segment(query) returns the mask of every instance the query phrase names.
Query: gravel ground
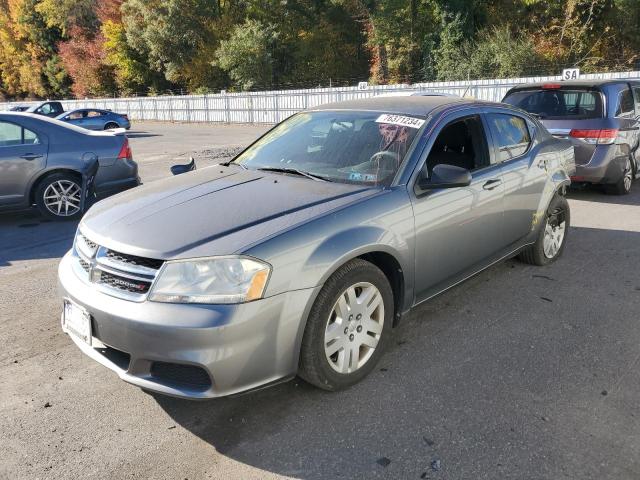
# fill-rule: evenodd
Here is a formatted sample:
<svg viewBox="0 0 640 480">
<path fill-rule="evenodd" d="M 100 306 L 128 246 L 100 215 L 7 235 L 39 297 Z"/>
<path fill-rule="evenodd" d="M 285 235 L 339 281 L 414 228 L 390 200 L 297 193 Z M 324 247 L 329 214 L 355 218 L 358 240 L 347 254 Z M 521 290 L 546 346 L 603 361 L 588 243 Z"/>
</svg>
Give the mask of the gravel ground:
<svg viewBox="0 0 640 480">
<path fill-rule="evenodd" d="M 640 182 L 629 197 L 611 197 L 592 189 L 570 193 L 573 224 L 563 258 L 547 268 L 536 268 L 512 260 L 495 266 L 450 291 L 414 309 L 396 331 L 394 341 L 375 372 L 362 383 L 346 391 L 332 394 L 317 390 L 298 380 L 242 396 L 198 403 L 147 394 L 121 381 L 111 372 L 82 355 L 59 328 L 60 302 L 56 294 L 56 265 L 69 246 L 76 226 L 70 223 L 47 223 L 33 215 L 0 216 L 0 386 L 0 479 L 152 478 L 157 479 L 262 479 L 267 478 L 342 479 L 640 479 L 640 229 Z M 167 174 L 172 160 L 195 154 L 205 163 L 224 150 L 249 143 L 264 127 L 173 126 L 152 124 L 135 126 L 146 134 L 131 140 L 145 182 Z"/>
</svg>

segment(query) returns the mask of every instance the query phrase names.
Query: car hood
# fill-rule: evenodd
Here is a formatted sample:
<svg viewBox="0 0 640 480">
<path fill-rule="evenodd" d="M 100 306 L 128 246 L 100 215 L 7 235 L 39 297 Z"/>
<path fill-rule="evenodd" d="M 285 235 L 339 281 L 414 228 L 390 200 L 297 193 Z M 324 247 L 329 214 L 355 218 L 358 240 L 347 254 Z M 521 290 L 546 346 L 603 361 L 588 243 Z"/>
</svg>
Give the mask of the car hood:
<svg viewBox="0 0 640 480">
<path fill-rule="evenodd" d="M 82 219 L 80 230 L 94 242 L 119 252 L 159 259 L 186 258 L 237 253 L 269 237 L 323 214 L 379 192 L 376 188 L 320 181 L 280 174 L 243 170 L 237 166 L 214 166 L 141 186 L 96 203 Z"/>
</svg>

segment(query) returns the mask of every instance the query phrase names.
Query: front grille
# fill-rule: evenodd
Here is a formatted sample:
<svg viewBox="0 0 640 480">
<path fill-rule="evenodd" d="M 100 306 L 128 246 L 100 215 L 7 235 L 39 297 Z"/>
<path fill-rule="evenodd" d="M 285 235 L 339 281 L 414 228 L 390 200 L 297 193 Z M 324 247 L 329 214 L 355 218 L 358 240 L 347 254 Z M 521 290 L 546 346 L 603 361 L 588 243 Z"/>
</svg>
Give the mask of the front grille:
<svg viewBox="0 0 640 480">
<path fill-rule="evenodd" d="M 163 263 L 162 260 L 137 256 L 110 250 L 87 239 L 83 234 L 79 233 L 76 240 L 76 249 L 74 250 L 77 262 L 77 273 L 88 282 L 96 284 L 105 293 L 131 301 L 144 301 Z"/>
<path fill-rule="evenodd" d="M 209 389 L 212 385 L 211 380 L 207 372 L 202 368 L 197 366 L 163 362 L 153 362 L 150 373 L 157 380 L 163 383 L 172 385 L 178 387 L 185 387 L 203 391 Z"/>
<path fill-rule="evenodd" d="M 76 240 L 75 244 L 77 249 L 81 251 L 85 256 L 90 257 L 94 256 L 98 247 L 96 243 L 90 240 L 82 234 L 78 234 Z"/>
<path fill-rule="evenodd" d="M 98 246 L 96 243 L 90 240 L 86 237 L 80 234 L 79 236 L 82 241 L 92 250 L 96 250 Z"/>
<path fill-rule="evenodd" d="M 144 267 L 152 269 L 157 270 L 162 266 L 163 262 L 162 260 L 153 259 L 141 257 L 125 254 L 111 250 L 107 250 L 106 257 L 121 263 Z"/>
<path fill-rule="evenodd" d="M 79 257 L 79 261 L 80 265 L 84 271 L 88 273 L 90 269 L 90 264 L 83 259 Z"/>
<path fill-rule="evenodd" d="M 148 292 L 151 286 L 151 282 L 142 281 L 124 276 L 116 275 L 102 270 L 98 282 L 99 284 L 108 286 L 112 288 L 138 294 L 144 294 Z"/>
</svg>

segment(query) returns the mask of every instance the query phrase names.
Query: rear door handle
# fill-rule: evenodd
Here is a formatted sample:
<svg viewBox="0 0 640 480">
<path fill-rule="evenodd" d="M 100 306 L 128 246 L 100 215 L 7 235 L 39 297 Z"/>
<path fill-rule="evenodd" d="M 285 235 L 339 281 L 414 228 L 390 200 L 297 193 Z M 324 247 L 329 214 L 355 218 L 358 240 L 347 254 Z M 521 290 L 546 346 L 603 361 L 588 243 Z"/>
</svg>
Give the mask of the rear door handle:
<svg viewBox="0 0 640 480">
<path fill-rule="evenodd" d="M 483 184 L 483 189 L 488 190 L 492 190 L 502 184 L 502 180 L 500 179 L 492 179 Z"/>
<path fill-rule="evenodd" d="M 28 154 L 21 155 L 20 158 L 25 159 L 30 161 L 35 159 L 38 158 L 40 158 L 44 155 L 40 154 L 26 153 Z"/>
</svg>

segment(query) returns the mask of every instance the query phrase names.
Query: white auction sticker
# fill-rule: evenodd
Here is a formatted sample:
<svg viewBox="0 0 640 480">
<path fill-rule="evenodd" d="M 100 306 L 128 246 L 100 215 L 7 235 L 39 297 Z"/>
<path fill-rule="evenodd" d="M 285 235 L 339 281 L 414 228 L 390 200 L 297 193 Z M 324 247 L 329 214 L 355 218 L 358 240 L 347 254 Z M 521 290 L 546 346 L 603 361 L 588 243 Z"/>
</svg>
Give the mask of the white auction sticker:
<svg viewBox="0 0 640 480">
<path fill-rule="evenodd" d="M 405 116 L 390 114 L 382 114 L 377 118 L 376 122 L 381 123 L 397 125 L 418 129 L 425 123 L 425 120 L 417 118 Z"/>
</svg>

